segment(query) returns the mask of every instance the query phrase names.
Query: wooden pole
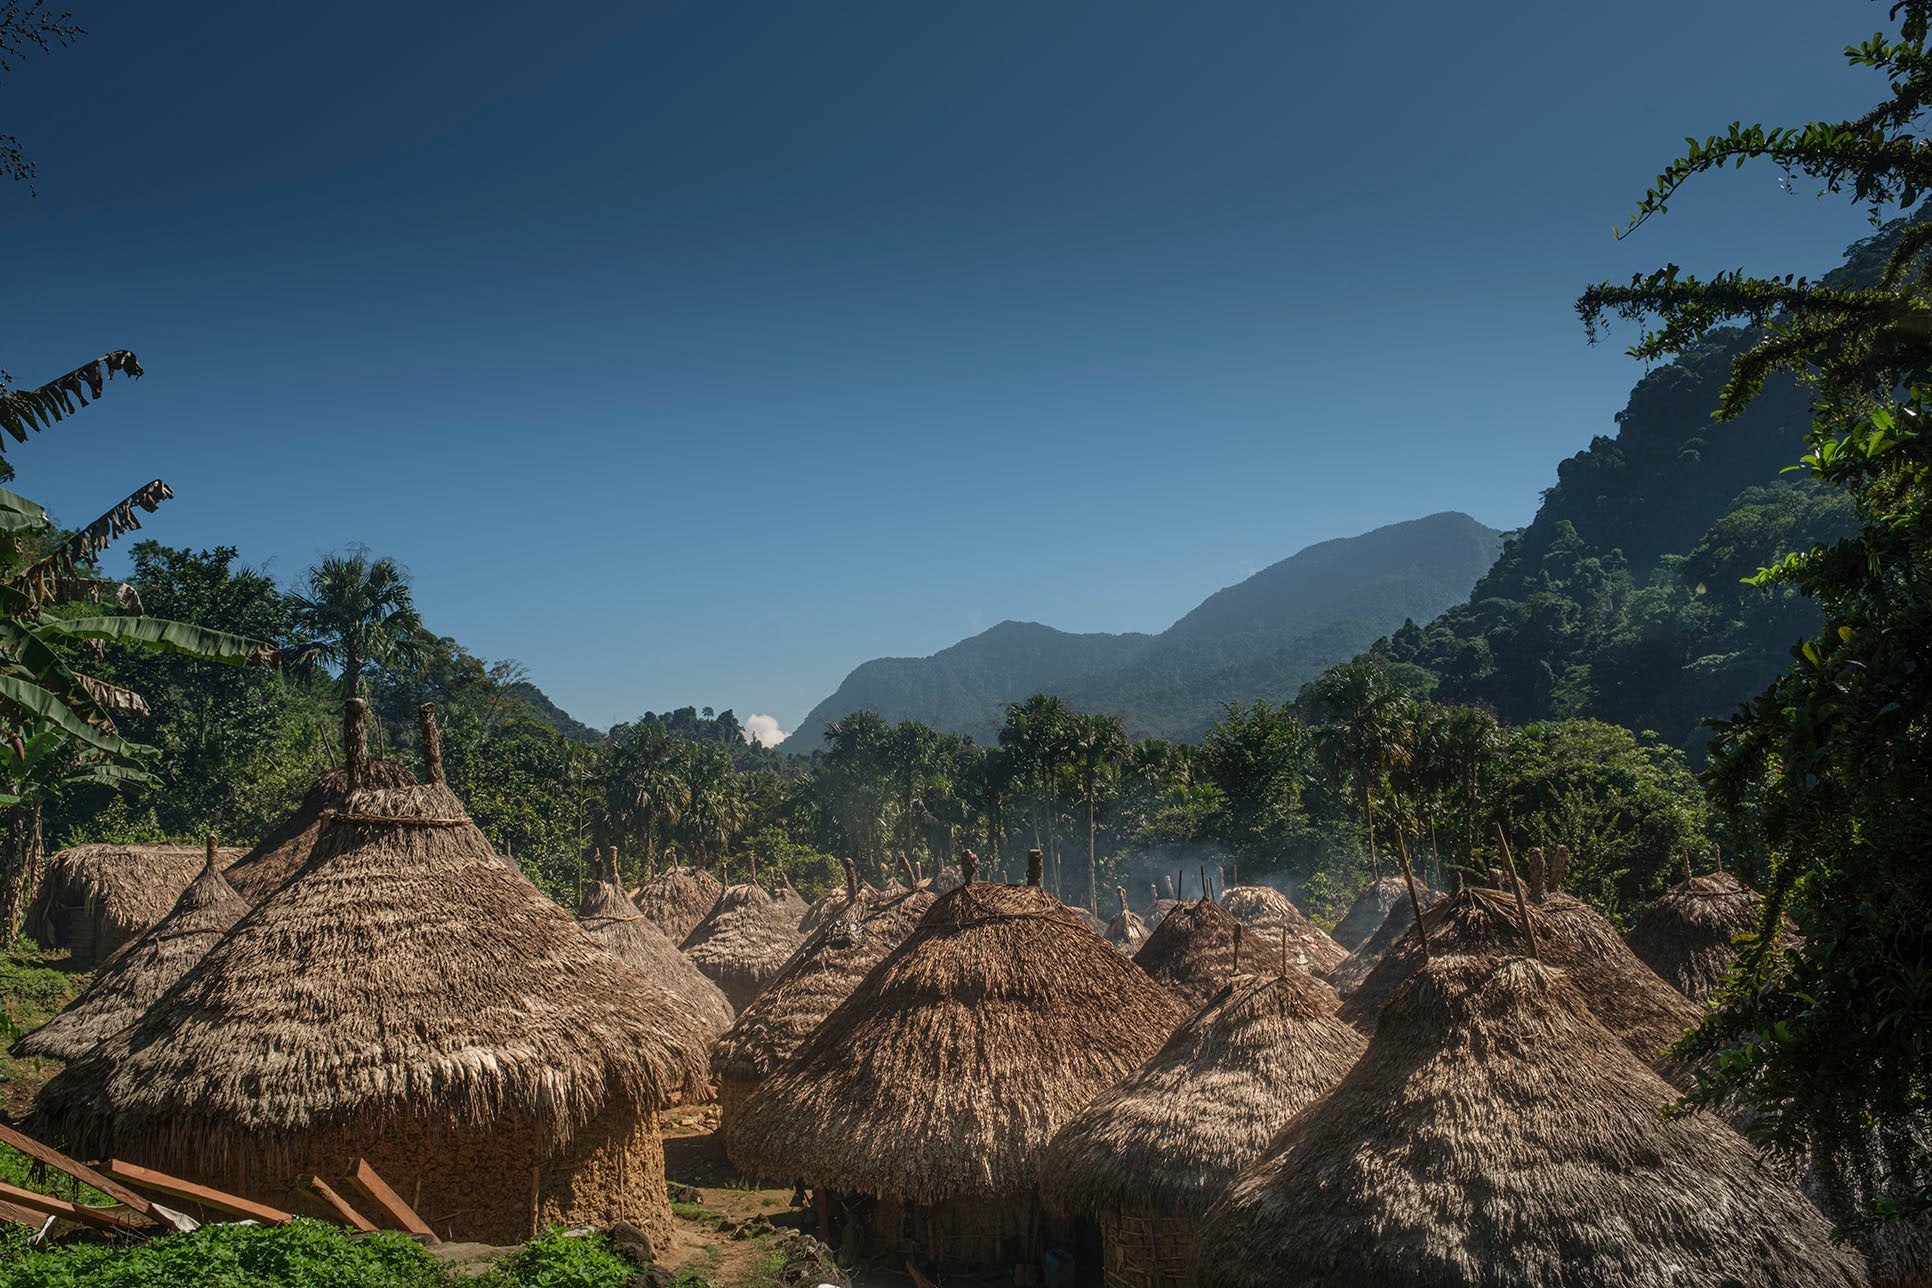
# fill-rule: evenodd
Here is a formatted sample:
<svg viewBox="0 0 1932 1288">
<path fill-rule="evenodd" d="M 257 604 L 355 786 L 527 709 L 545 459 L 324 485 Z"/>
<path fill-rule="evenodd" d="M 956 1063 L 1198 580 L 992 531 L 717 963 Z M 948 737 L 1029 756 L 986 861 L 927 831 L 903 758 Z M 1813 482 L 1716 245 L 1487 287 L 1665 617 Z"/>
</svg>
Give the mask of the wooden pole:
<svg viewBox="0 0 1932 1288">
<path fill-rule="evenodd" d="M 419 705 L 418 713 L 426 782 L 441 785 L 446 782 L 442 754 L 442 749 L 434 702 L 425 702 Z"/>
<path fill-rule="evenodd" d="M 1422 913 L 1409 855 L 1406 849 L 1406 842 L 1402 832 L 1397 829 L 1398 851 L 1414 918 L 1415 932 L 1423 963 L 1427 964 L 1430 959 L 1427 937 L 1422 918 Z"/>
<path fill-rule="evenodd" d="M 205 850 L 205 866 L 210 869 L 215 869 L 217 858 L 217 834 L 211 831 L 206 835 Z"/>
<path fill-rule="evenodd" d="M 362 698 L 350 698 L 344 703 L 343 732 L 345 775 L 349 792 L 360 790 L 367 782 L 369 705 Z"/>
<path fill-rule="evenodd" d="M 962 880 L 962 884 L 971 884 L 975 881 L 978 865 L 978 860 L 976 855 L 971 849 L 964 849 L 961 853 L 959 863 Z"/>
<path fill-rule="evenodd" d="M 1524 896 L 1522 884 L 1518 878 L 1513 858 L 1500 822 L 1496 822 L 1495 826 L 1510 883 L 1528 942 L 1530 957 L 1540 960 L 1540 945 Z"/>
<path fill-rule="evenodd" d="M 1043 878 L 1044 854 L 1040 848 L 1035 847 L 1028 849 L 1028 857 L 1027 884 L 1034 887 L 1041 887 Z"/>
</svg>

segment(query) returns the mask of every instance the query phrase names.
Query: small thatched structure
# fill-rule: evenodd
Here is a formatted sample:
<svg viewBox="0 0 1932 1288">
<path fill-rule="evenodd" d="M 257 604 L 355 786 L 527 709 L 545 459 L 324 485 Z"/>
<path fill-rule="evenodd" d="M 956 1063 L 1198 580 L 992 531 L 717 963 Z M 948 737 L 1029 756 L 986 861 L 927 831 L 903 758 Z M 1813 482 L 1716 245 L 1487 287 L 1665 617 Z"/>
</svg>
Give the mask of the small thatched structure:
<svg viewBox="0 0 1932 1288">
<path fill-rule="evenodd" d="M 1351 954 L 1380 928 L 1392 910 L 1409 904 L 1407 884 L 1401 876 L 1389 876 L 1372 882 L 1357 895 L 1335 927 L 1332 938 Z M 1427 887 L 1418 882 L 1418 895 L 1426 895 Z"/>
<path fill-rule="evenodd" d="M 342 1177 L 363 1157 L 445 1236 L 502 1244 L 522 1240 L 547 1223 L 602 1226 L 627 1219 L 659 1239 L 671 1231 L 657 1114 L 675 1090 L 702 1081 L 704 1035 L 681 1007 L 579 928 L 574 919 L 499 860 L 430 760 L 430 782 L 416 787 L 350 791 L 341 811 L 327 816 L 312 858 L 294 878 L 252 910 L 136 1022 L 50 1081 L 36 1102 L 35 1130 L 84 1156 L 127 1159 L 299 1212 L 319 1210 L 297 1185 L 299 1176 Z M 354 784 L 367 704 L 352 699 L 344 740 Z"/>
<path fill-rule="evenodd" d="M 66 948 L 75 967 L 92 967 L 164 918 L 205 865 L 204 847 L 191 845 L 121 845 L 91 844 L 60 850 L 48 860 L 36 894 L 25 914 L 23 927 L 28 936 L 45 948 Z M 237 847 L 217 850 L 217 864 L 224 867 L 245 853 Z"/>
<path fill-rule="evenodd" d="M 1437 957 L 1396 992 L 1365 1055 L 1330 1093 L 1295 1117 L 1258 1162 L 1244 1172 L 1204 1219 L 1196 1268 L 1201 1288 L 1260 1288 L 1272 1285 L 1524 1288 L 1583 1284 L 1597 1288 L 1676 1288 L 1680 1285 L 1786 1285 L 1804 1288 L 1849 1288 L 1869 1282 L 1858 1254 L 1830 1244 L 1828 1222 L 1786 1181 L 1762 1167 L 1752 1148 L 1721 1121 L 1705 1112 L 1667 1118 L 1657 1112 L 1676 1093 L 1617 1042 L 1563 972 L 1524 958 Z"/>
<path fill-rule="evenodd" d="M 802 925 L 812 906 L 780 873 L 780 884 L 771 890 L 772 901 L 783 913 L 791 918 L 795 930 L 803 937 Z"/>
<path fill-rule="evenodd" d="M 248 911 L 249 905 L 230 887 L 219 869 L 220 851 L 211 843 L 204 852 L 204 867 L 161 920 L 128 943 L 104 965 L 91 985 L 58 1015 L 14 1044 L 12 1054 L 17 1057 L 49 1057 L 68 1062 L 75 1061 L 140 1017 L 153 1002 L 180 978 Z"/>
<path fill-rule="evenodd" d="M 873 969 L 784 1066 L 743 1102 L 725 1139 L 733 1161 L 750 1174 L 799 1179 L 826 1192 L 827 1210 L 846 1214 L 850 1242 L 923 1257 L 950 1267 L 1036 1267 L 1044 1243 L 1037 1191 L 1039 1157 L 1052 1135 L 1089 1101 L 1154 1053 L 1185 1014 L 1175 1001 L 1042 888 L 969 881 L 938 900 L 911 936 Z"/>
<path fill-rule="evenodd" d="M 1254 1162 L 1293 1115 L 1336 1085 L 1362 1055 L 1367 1040 L 1335 1016 L 1335 995 L 1310 977 L 1292 970 L 1285 975 L 1240 975 L 1172 1036 L 1159 1053 L 1117 1087 L 1099 1096 L 1057 1134 L 1041 1165 L 1042 1195 L 1059 1216 L 1097 1219 L 1108 1288 L 1156 1288 L 1185 1282 L 1201 1217 L 1243 1168 Z"/>
<path fill-rule="evenodd" d="M 1104 928 L 1104 936 L 1119 949 L 1130 956 L 1134 955 L 1149 937 L 1150 931 L 1145 921 L 1129 909 L 1124 888 L 1116 887 L 1118 905 L 1117 912 Z"/>
<path fill-rule="evenodd" d="M 1589 1002 L 1598 1019 L 1647 1062 L 1674 1079 L 1682 1071 L 1659 1053 L 1701 1020 L 1702 1010 L 1657 976 L 1627 948 L 1611 925 L 1581 901 L 1565 894 L 1549 894 L 1546 899 L 1526 904 L 1536 933 L 1536 952 L 1544 963 L 1567 971 L 1572 984 Z M 1431 956 L 1528 954 L 1530 948 L 1514 896 L 1486 888 L 1469 888 L 1424 912 L 1423 923 Z M 1341 1007 L 1341 1018 L 1372 1034 L 1382 1006 L 1422 963 L 1422 952 L 1412 931 L 1399 937 Z"/>
<path fill-rule="evenodd" d="M 1269 942 L 1248 931 L 1222 906 L 1206 898 L 1175 906 L 1134 956 L 1134 962 L 1185 1005 L 1190 1014 L 1200 1009 L 1238 975 L 1297 972 L 1307 974 L 1305 955 L 1298 954 L 1292 937 Z M 1340 1001 L 1332 990 L 1318 983 L 1314 984 L 1333 1006 Z"/>
<path fill-rule="evenodd" d="M 1624 939 L 1632 951 L 1664 979 L 1694 1001 L 1708 1001 L 1739 955 L 1734 938 L 1757 931 L 1761 897 L 1726 872 L 1687 878 L 1644 909 Z"/>
<path fill-rule="evenodd" d="M 1350 953 L 1348 957 L 1327 976 L 1327 980 L 1344 998 L 1354 992 L 1387 952 L 1388 948 L 1405 934 L 1413 934 L 1415 915 L 1405 889 L 1401 901 L 1391 908 L 1379 927 Z M 1445 896 L 1436 891 L 1418 885 L 1418 900 L 1425 911 L 1440 902 Z"/>
<path fill-rule="evenodd" d="M 619 885 L 606 879 L 588 887 L 578 907 L 579 923 L 609 950 L 688 1009 L 709 1037 L 722 1033 L 733 1022 L 734 1010 L 722 991 L 708 978 L 627 898 Z"/>
<path fill-rule="evenodd" d="M 936 896 L 945 894 L 956 888 L 964 882 L 961 867 L 956 864 L 947 864 L 940 867 L 934 875 L 921 883 L 926 890 Z"/>
<path fill-rule="evenodd" d="M 797 928 L 804 908 L 796 896 L 789 900 L 773 896 L 757 884 L 747 883 L 727 887 L 707 916 L 693 929 L 680 946 L 696 967 L 719 986 L 736 1011 L 743 1011 L 775 977 L 803 941 Z"/>
<path fill-rule="evenodd" d="M 710 1060 L 727 1129 L 736 1109 L 757 1086 L 785 1064 L 825 1018 L 853 991 L 871 969 L 909 936 L 936 899 L 928 890 L 882 894 L 857 886 L 855 875 L 841 915 L 828 917 L 715 1045 Z"/>
<path fill-rule="evenodd" d="M 724 891 L 723 885 L 708 869 L 671 866 L 651 877 L 635 893 L 634 901 L 639 909 L 657 925 L 674 944 L 681 944 L 710 912 Z"/>
<path fill-rule="evenodd" d="M 1283 893 L 1267 886 L 1238 885 L 1224 890 L 1220 900 L 1223 906 L 1252 933 L 1269 943 L 1276 943 L 1285 931 L 1303 969 L 1318 976 L 1325 976 L 1347 957 L 1347 951 L 1311 920 Z"/>
<path fill-rule="evenodd" d="M 320 774 L 293 812 L 286 816 L 269 834 L 228 868 L 226 875 L 230 885 L 252 905 L 268 897 L 308 862 L 323 826 L 325 813 L 342 808 L 347 797 L 347 771 L 340 768 Z M 373 757 L 363 767 L 367 789 L 401 788 L 417 784 L 414 774 L 398 761 Z"/>
</svg>

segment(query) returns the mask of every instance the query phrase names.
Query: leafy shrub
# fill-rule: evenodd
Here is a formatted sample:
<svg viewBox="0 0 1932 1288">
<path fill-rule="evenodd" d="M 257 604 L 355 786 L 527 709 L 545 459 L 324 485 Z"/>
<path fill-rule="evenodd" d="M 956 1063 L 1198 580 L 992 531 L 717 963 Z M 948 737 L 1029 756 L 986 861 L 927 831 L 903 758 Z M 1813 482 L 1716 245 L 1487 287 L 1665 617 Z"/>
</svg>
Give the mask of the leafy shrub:
<svg viewBox="0 0 1932 1288">
<path fill-rule="evenodd" d="M 632 1265 L 611 1251 L 602 1235 L 570 1236 L 554 1225 L 545 1234 L 525 1245 L 522 1249 L 501 1261 L 497 1270 L 468 1282 L 476 1288 L 622 1288 L 636 1272 Z"/>
<path fill-rule="evenodd" d="M 357 1238 L 335 1226 L 299 1218 L 284 1228 L 219 1223 L 131 1248 L 81 1244 L 49 1251 L 22 1251 L 0 1264 L 0 1288 L 447 1288 L 450 1281 L 441 1267 L 417 1244 L 402 1234 L 387 1232 Z"/>
</svg>

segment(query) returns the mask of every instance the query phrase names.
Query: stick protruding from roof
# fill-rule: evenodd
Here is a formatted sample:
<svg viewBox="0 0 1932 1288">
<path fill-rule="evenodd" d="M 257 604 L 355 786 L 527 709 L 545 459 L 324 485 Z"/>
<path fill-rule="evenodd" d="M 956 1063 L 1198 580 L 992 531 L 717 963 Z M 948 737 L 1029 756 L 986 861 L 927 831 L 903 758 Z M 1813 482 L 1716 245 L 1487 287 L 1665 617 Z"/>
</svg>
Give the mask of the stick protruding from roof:
<svg viewBox="0 0 1932 1288">
<path fill-rule="evenodd" d="M 847 899 L 849 904 L 856 905 L 859 898 L 859 888 L 855 862 L 849 857 L 843 860 L 846 882 Z"/>
<path fill-rule="evenodd" d="M 1540 959 L 1541 955 L 1536 928 L 1531 920 L 1524 895 L 1523 885 L 1518 876 L 1512 855 L 1502 826 L 1500 822 L 1495 824 L 1502 855 L 1506 864 L 1509 887 L 1513 893 L 1519 915 L 1529 946 L 1529 954 L 1532 959 Z"/>
<path fill-rule="evenodd" d="M 959 867 L 963 884 L 971 885 L 976 877 L 978 862 L 976 854 L 968 848 L 961 852 Z"/>
<path fill-rule="evenodd" d="M 1035 887 L 1042 886 L 1043 876 L 1044 856 L 1041 848 L 1035 847 L 1028 850 L 1027 885 Z"/>
<path fill-rule="evenodd" d="M 206 836 L 205 851 L 205 868 L 212 869 L 217 868 L 217 834 L 211 830 Z"/>
<path fill-rule="evenodd" d="M 445 784 L 446 780 L 443 763 L 440 732 L 436 717 L 434 702 L 425 702 L 419 705 L 418 714 L 426 783 Z"/>
<path fill-rule="evenodd" d="M 369 705 L 364 699 L 352 697 L 345 701 L 343 715 L 343 741 L 347 792 L 353 793 L 363 788 L 368 781 L 368 739 Z"/>
</svg>

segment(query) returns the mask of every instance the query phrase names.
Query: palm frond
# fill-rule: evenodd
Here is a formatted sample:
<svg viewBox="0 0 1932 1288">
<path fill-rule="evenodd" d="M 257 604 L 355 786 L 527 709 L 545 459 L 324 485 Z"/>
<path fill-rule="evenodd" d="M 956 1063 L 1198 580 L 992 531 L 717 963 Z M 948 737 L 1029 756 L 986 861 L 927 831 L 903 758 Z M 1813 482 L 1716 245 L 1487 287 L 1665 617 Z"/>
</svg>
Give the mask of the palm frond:
<svg viewBox="0 0 1932 1288">
<path fill-rule="evenodd" d="M 44 429 L 85 407 L 90 397 L 100 399 L 109 379 L 116 374 L 138 379 L 143 373 L 136 356 L 129 350 L 115 350 L 36 388 L 0 392 L 0 430 L 18 442 L 25 442 L 31 433 Z"/>
<path fill-rule="evenodd" d="M 68 619 L 44 618 L 36 624 L 35 631 L 51 632 L 74 639 L 105 640 L 232 665 L 275 665 L 280 654 L 272 645 L 253 639 L 186 623 L 148 617 L 112 615 Z"/>
<path fill-rule="evenodd" d="M 141 525 L 135 513 L 136 508 L 151 513 L 174 494 L 162 480 L 156 479 L 138 489 L 107 512 L 77 532 L 53 551 L 13 579 L 8 586 L 26 596 L 35 609 L 55 601 L 61 582 L 76 578 L 78 566 L 100 552 L 126 532 L 140 529 Z"/>
</svg>

